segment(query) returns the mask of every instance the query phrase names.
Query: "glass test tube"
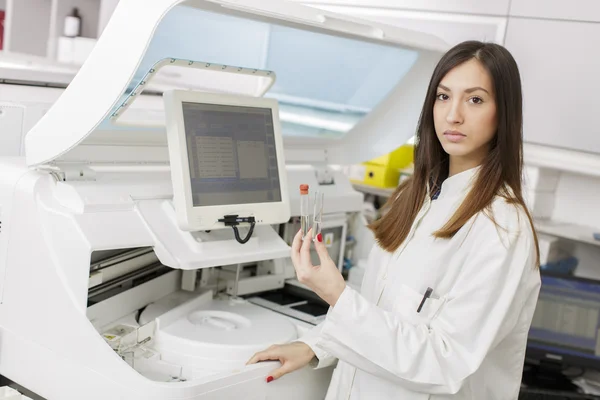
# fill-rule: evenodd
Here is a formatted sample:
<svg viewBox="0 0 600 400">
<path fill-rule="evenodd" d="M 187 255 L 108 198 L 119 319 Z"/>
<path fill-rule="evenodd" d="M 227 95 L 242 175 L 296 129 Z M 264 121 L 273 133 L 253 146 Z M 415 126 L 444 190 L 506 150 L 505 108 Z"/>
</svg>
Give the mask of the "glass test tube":
<svg viewBox="0 0 600 400">
<path fill-rule="evenodd" d="M 300 184 L 300 213 L 301 223 L 302 239 L 304 239 L 309 229 L 310 222 L 309 199 L 309 185 L 305 184 Z"/>
<path fill-rule="evenodd" d="M 316 240 L 321 233 L 322 223 L 322 217 L 324 198 L 324 193 L 317 191 L 316 193 L 315 191 L 314 208 L 313 220 L 312 233 L 312 237 Z"/>
</svg>

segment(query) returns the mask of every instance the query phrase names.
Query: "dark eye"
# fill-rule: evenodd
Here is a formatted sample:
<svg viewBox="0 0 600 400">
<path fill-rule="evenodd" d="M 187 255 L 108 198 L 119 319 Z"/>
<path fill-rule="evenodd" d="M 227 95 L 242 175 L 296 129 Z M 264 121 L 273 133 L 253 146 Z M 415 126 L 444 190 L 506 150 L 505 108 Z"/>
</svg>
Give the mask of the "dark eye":
<svg viewBox="0 0 600 400">
<path fill-rule="evenodd" d="M 445 93 L 441 93 L 437 95 L 437 100 L 445 101 L 449 99 L 448 95 L 444 94 Z"/>
<path fill-rule="evenodd" d="M 480 98 L 475 96 L 470 99 L 474 104 L 482 104 L 483 102 L 484 101 Z"/>
</svg>

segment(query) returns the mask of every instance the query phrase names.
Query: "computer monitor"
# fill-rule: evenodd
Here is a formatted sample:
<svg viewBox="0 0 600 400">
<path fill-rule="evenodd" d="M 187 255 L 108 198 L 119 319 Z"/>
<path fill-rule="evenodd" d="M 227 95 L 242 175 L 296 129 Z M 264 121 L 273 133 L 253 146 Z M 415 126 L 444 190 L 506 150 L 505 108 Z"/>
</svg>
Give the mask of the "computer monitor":
<svg viewBox="0 0 600 400">
<path fill-rule="evenodd" d="M 187 231 L 211 230 L 225 227 L 224 223 L 218 221 L 226 216 L 237 215 L 241 218 L 254 217 L 256 224 L 275 224 L 287 222 L 290 216 L 289 195 L 287 189 L 285 166 L 277 100 L 271 99 L 189 91 L 171 90 L 163 94 L 167 127 L 167 134 L 173 191 L 173 200 L 179 227 Z"/>
<path fill-rule="evenodd" d="M 530 363 L 551 366 L 544 372 L 549 373 L 553 371 L 559 373 L 564 367 L 575 367 L 600 369 L 600 281 L 548 273 L 543 273 L 541 290 L 528 339 L 526 358 Z M 552 379 L 556 381 L 556 376 Z"/>
</svg>

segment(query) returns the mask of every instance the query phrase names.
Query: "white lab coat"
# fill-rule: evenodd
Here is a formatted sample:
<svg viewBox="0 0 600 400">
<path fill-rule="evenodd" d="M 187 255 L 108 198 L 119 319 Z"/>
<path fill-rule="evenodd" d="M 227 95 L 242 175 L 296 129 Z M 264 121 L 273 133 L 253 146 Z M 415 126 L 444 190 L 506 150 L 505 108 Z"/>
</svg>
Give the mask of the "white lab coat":
<svg viewBox="0 0 600 400">
<path fill-rule="evenodd" d="M 518 397 L 527 338 L 540 287 L 540 276 L 535 264 L 535 247 L 529 221 L 522 210 L 498 197 L 491 206 L 498 227 L 483 212 L 474 217 L 451 240 L 436 239 L 431 234 L 446 222 L 461 203 L 471 186 L 479 167 L 453 176 L 444 181 L 438 199 L 425 201 L 404 243 L 392 254 L 375 245 L 371 252 L 360 293 L 347 286 L 334 307 L 330 308 L 325 321 L 300 340 L 312 347 L 318 359 L 317 369 L 339 360 L 327 393 L 326 400 L 384 400 L 388 399 L 421 400 L 427 399 L 514 400 Z M 428 286 L 433 289 L 432 298 L 426 300 L 420 314 L 417 309 Z"/>
</svg>

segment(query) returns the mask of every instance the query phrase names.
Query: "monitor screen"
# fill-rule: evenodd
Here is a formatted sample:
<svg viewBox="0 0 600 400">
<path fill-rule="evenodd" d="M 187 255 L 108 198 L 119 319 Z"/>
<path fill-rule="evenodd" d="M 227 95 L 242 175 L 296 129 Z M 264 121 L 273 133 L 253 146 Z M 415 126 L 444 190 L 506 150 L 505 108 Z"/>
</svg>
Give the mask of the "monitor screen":
<svg viewBox="0 0 600 400">
<path fill-rule="evenodd" d="M 588 363 L 600 363 L 600 281 L 562 276 L 543 275 L 541 291 L 529 334 L 528 347 L 544 358 L 559 360 L 569 360 L 577 359 Z"/>
<path fill-rule="evenodd" d="M 272 110 L 268 108 L 187 102 L 183 101 L 182 108 L 190 176 L 193 207 L 278 202 L 282 201 L 275 141 Z"/>
</svg>

